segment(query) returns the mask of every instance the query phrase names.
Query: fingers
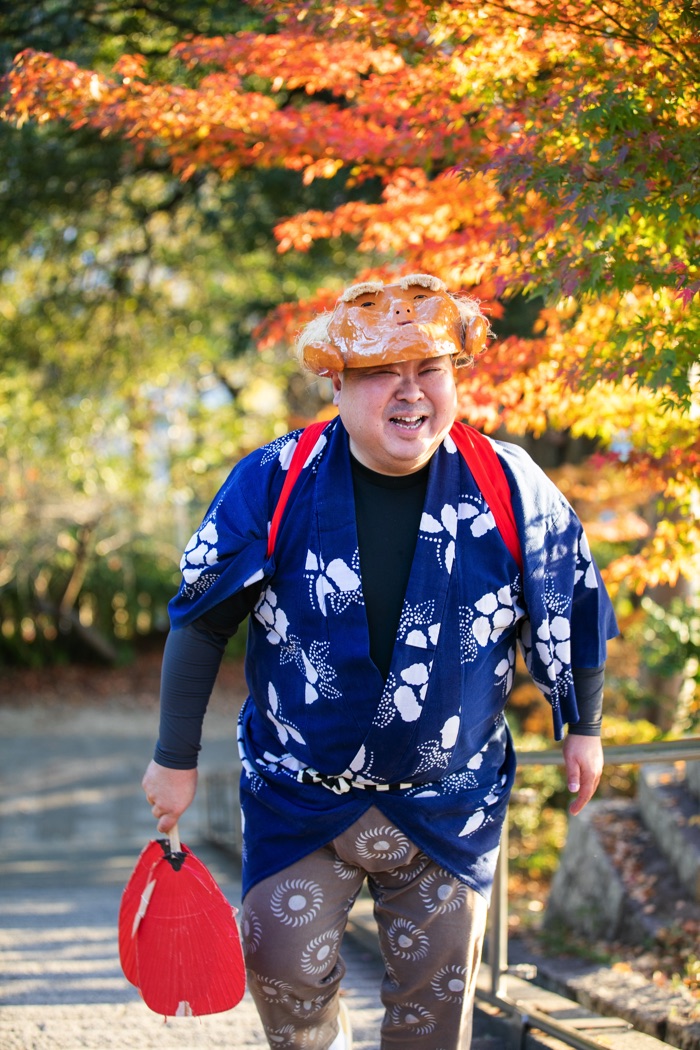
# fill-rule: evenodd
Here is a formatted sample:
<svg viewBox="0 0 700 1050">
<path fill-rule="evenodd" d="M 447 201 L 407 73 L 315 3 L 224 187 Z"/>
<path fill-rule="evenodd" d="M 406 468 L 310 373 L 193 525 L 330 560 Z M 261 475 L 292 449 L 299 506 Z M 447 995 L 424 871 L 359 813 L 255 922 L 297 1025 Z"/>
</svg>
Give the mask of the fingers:
<svg viewBox="0 0 700 1050">
<path fill-rule="evenodd" d="M 598 786 L 599 778 L 588 778 L 584 777 L 581 785 L 574 788 L 570 786 L 570 790 L 575 793 L 578 792 L 576 799 L 569 805 L 569 812 L 573 815 L 580 813 L 593 796 Z"/>
<path fill-rule="evenodd" d="M 178 822 L 181 812 L 172 812 L 170 808 L 167 808 L 161 805 L 151 796 L 147 796 L 147 801 L 151 808 L 152 815 L 157 821 L 157 830 L 162 833 L 168 833 L 173 827 Z"/>
<path fill-rule="evenodd" d="M 569 811 L 572 815 L 576 815 L 580 813 L 591 799 L 595 793 L 595 789 L 594 789 L 587 793 L 581 792 L 573 802 L 569 805 Z"/>
<path fill-rule="evenodd" d="M 157 828 L 160 833 L 168 833 L 174 826 L 193 800 L 196 791 L 197 777 L 197 769 L 180 770 L 163 767 L 152 761 L 147 769 L 142 781 L 142 786 L 153 816 L 157 822 Z"/>
<path fill-rule="evenodd" d="M 159 819 L 164 816 L 166 811 L 159 805 L 156 799 L 153 795 L 147 795 L 147 802 L 151 808 L 151 812 L 156 819 Z"/>
<path fill-rule="evenodd" d="M 593 796 L 600 782 L 603 765 L 602 747 L 599 738 L 571 735 L 566 738 L 563 747 L 568 787 L 571 792 L 577 795 L 569 807 L 569 812 L 573 815 L 580 813 Z"/>
</svg>

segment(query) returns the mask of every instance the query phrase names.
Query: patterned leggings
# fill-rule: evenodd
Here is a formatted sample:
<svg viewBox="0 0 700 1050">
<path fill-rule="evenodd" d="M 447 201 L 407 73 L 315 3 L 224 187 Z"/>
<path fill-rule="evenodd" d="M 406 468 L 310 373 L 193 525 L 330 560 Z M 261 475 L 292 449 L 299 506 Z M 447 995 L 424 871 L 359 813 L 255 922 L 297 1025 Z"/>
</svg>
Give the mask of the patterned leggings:
<svg viewBox="0 0 700 1050">
<path fill-rule="evenodd" d="M 348 913 L 366 877 L 374 902 L 385 972 L 380 994 L 386 1010 L 381 1032 L 381 1050 L 466 1050 L 470 1047 L 474 991 L 486 921 L 487 905 L 485 899 L 435 864 L 373 806 L 349 829 L 326 846 L 250 889 L 243 904 L 242 929 L 249 984 L 270 1046 L 295 1050 L 328 1050 L 337 1033 L 338 994 L 345 967 L 339 951 Z"/>
</svg>

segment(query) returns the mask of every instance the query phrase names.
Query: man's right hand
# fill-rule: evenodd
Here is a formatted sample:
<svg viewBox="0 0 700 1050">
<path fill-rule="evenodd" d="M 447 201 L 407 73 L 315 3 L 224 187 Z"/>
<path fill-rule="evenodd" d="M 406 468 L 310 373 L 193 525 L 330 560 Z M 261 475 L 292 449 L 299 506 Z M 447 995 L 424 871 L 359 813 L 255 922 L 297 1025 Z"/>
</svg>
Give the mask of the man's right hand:
<svg viewBox="0 0 700 1050">
<path fill-rule="evenodd" d="M 173 769 L 161 766 L 152 759 L 141 782 L 154 817 L 158 820 L 157 830 L 162 833 L 168 833 L 178 821 L 180 817 L 194 799 L 197 785 L 197 769 Z"/>
</svg>

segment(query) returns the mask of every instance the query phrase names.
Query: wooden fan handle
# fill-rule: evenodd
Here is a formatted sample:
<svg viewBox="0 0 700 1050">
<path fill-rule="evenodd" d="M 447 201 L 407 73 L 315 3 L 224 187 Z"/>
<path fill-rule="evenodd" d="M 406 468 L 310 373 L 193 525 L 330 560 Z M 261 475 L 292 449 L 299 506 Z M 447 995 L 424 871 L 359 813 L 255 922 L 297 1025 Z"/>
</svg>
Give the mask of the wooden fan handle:
<svg viewBox="0 0 700 1050">
<path fill-rule="evenodd" d="M 170 842 L 171 852 L 181 852 L 181 844 L 178 825 L 177 822 L 168 833 L 168 837 Z"/>
</svg>

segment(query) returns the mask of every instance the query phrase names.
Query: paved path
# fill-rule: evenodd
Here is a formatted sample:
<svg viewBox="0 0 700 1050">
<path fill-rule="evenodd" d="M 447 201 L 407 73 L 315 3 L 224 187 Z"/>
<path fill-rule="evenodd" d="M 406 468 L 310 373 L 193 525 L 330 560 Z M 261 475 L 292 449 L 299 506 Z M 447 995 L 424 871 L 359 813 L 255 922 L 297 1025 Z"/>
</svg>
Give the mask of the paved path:
<svg viewBox="0 0 700 1050">
<path fill-rule="evenodd" d="M 0 706 L 0 1049 L 9 1050 L 140 1050 L 265 1048 L 266 1044 L 252 1001 L 247 995 L 236 1009 L 226 1014 L 194 1019 L 163 1019 L 149 1010 L 122 974 L 118 958 L 116 925 L 121 893 L 143 844 L 154 834 L 154 824 L 138 782 L 151 755 L 156 715 L 139 710 L 110 709 L 106 703 L 98 708 L 47 707 L 18 710 Z M 382 1010 L 378 996 L 380 967 L 376 955 L 360 942 L 347 938 L 343 951 L 349 969 L 344 988 L 353 1021 L 356 1050 L 378 1050 Z M 240 884 L 234 860 L 201 841 L 197 831 L 202 816 L 196 802 L 181 823 L 181 836 L 208 865 L 230 901 L 240 905 Z M 206 721 L 202 769 L 222 767 L 236 747 L 233 719 L 212 711 Z M 478 1026 L 473 1049 L 499 1046 Z"/>
</svg>

